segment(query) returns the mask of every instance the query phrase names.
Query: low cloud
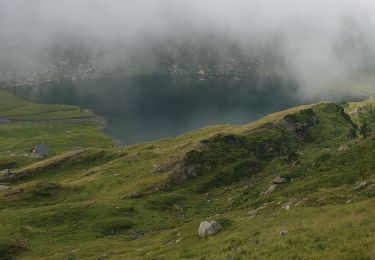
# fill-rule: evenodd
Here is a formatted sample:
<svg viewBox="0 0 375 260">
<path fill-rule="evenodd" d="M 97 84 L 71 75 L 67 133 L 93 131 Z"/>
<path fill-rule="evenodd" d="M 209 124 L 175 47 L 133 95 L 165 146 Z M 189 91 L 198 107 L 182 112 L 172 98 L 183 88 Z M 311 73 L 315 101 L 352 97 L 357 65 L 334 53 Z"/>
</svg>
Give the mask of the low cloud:
<svg viewBox="0 0 375 260">
<path fill-rule="evenodd" d="M 66 0 L 62 1 L 40 0 L 18 0 L 0 1 L 0 71 L 15 74 L 35 70 L 46 62 L 46 50 L 56 45 L 60 46 L 81 45 L 93 55 L 99 57 L 109 66 L 117 60 L 134 54 L 134 49 L 141 48 L 139 59 L 145 59 L 141 56 L 158 48 L 166 41 L 177 43 L 188 41 L 199 45 L 199 41 L 209 36 L 214 36 L 221 41 L 228 40 L 236 42 L 241 46 L 251 45 L 256 49 L 270 49 L 274 55 L 282 59 L 283 68 L 275 66 L 275 70 L 298 82 L 301 96 L 318 96 L 327 91 L 346 90 L 363 87 L 371 88 L 375 66 L 375 2 L 370 0 L 238 0 L 183 0 L 179 1 L 173 0 Z"/>
</svg>

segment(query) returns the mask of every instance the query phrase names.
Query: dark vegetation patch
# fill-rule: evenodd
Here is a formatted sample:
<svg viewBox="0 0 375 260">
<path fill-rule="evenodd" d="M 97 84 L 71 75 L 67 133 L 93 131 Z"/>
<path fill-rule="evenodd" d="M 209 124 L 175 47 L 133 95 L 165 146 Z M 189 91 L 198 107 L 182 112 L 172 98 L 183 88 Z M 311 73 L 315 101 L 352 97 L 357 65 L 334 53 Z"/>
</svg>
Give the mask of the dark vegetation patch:
<svg viewBox="0 0 375 260">
<path fill-rule="evenodd" d="M 135 224 L 130 221 L 122 218 L 117 218 L 119 219 L 114 219 L 104 220 L 98 223 L 97 222 L 97 226 L 96 231 L 97 229 L 98 233 L 104 236 L 117 235 L 125 234 L 128 230 L 132 228 Z"/>
<path fill-rule="evenodd" d="M 359 117 L 359 131 L 362 136 L 362 137 L 366 138 L 375 132 L 375 108 L 371 105 L 367 105 L 363 107 L 360 109 L 358 117 Z"/>
<path fill-rule="evenodd" d="M 14 161 L 11 161 L 7 162 L 0 162 L 0 169 L 10 169 L 14 168 L 18 166 L 18 163 Z"/>
<path fill-rule="evenodd" d="M 28 214 L 23 216 L 23 222 L 27 224 L 32 226 L 41 228 L 43 227 L 47 228 L 51 228 L 51 229 L 74 224 L 78 226 L 78 225 L 83 223 L 88 213 L 85 209 L 79 208 L 60 208 L 58 209 L 53 209 L 43 212 L 39 213 L 38 215 L 32 214 Z"/>
<path fill-rule="evenodd" d="M 344 111 L 343 107 L 332 103 L 328 103 L 326 104 L 321 104 L 313 107 L 313 110 L 317 118 L 319 123 L 314 125 L 308 129 L 307 137 L 306 141 L 315 144 L 333 145 L 337 145 L 349 140 L 355 137 L 356 135 L 357 126 L 351 119 Z"/>
<path fill-rule="evenodd" d="M 166 194 L 159 197 L 148 200 L 147 205 L 148 208 L 155 210 L 160 210 L 164 211 L 165 210 L 169 210 L 174 209 L 174 206 L 177 205 L 185 200 L 185 197 L 181 196 L 175 195 Z"/>
<path fill-rule="evenodd" d="M 119 216 L 132 216 L 137 213 L 137 211 L 134 207 L 130 206 L 131 207 L 123 207 L 117 208 L 117 210 L 116 211 Z"/>
<path fill-rule="evenodd" d="M 13 259 L 16 255 L 26 250 L 28 249 L 24 246 L 24 245 L 19 242 L 14 241 L 10 240 L 0 241 L 0 259 L 7 260 Z"/>
<path fill-rule="evenodd" d="M 233 221 L 227 218 L 220 218 L 215 220 L 221 225 L 222 229 L 224 229 L 224 230 L 232 226 L 233 225 Z"/>
</svg>

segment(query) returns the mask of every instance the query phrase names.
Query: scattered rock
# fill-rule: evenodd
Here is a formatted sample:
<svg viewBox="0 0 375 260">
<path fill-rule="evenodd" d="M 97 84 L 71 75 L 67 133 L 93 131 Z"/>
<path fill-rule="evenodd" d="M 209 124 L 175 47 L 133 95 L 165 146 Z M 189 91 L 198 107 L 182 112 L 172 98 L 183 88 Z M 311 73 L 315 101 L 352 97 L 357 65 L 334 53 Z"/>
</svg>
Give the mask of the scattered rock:
<svg viewBox="0 0 375 260">
<path fill-rule="evenodd" d="M 345 144 L 343 145 L 341 145 L 338 149 L 338 151 L 345 151 L 349 150 L 349 146 Z"/>
<path fill-rule="evenodd" d="M 368 185 L 368 182 L 366 181 L 364 181 L 360 183 L 353 189 L 356 190 L 360 190 L 364 188 Z"/>
<path fill-rule="evenodd" d="M 286 183 L 288 180 L 284 177 L 279 176 L 277 177 L 274 179 L 273 179 L 272 183 L 275 184 L 279 184 Z"/>
<path fill-rule="evenodd" d="M 286 236 L 288 233 L 288 231 L 284 230 L 283 230 L 279 232 L 279 235 L 282 236 Z"/>
<path fill-rule="evenodd" d="M 256 216 L 258 210 L 256 209 L 249 211 L 248 214 L 250 216 Z"/>
<path fill-rule="evenodd" d="M 301 206 L 305 204 L 309 200 L 306 198 L 301 199 L 293 198 L 291 199 L 280 208 L 282 208 L 287 210 L 291 209 L 292 206 Z"/>
<path fill-rule="evenodd" d="M 301 206 L 307 203 L 308 200 L 306 198 L 304 199 L 303 199 L 299 201 L 297 203 L 296 202 L 294 206 Z"/>
<path fill-rule="evenodd" d="M 262 193 L 264 195 L 268 194 L 272 192 L 276 189 L 278 185 L 276 184 L 272 184 L 267 190 Z"/>
<path fill-rule="evenodd" d="M 359 107 L 355 109 L 352 111 L 348 113 L 351 115 L 355 115 L 361 113 L 365 113 L 368 111 L 362 107 Z"/>
<path fill-rule="evenodd" d="M 167 160 L 159 164 L 154 164 L 152 169 L 151 172 L 152 173 L 160 173 L 167 172 L 171 170 L 176 166 L 177 162 L 176 158 L 172 157 Z"/>
<path fill-rule="evenodd" d="M 2 175 L 7 175 L 11 174 L 11 173 L 10 169 L 6 169 L 2 171 L 0 173 Z"/>
<path fill-rule="evenodd" d="M 270 204 L 275 203 L 273 202 L 268 202 L 270 203 L 265 203 L 261 206 L 256 209 L 252 210 L 248 212 L 248 216 L 256 216 L 256 215 L 259 211 L 264 209 Z"/>
<path fill-rule="evenodd" d="M 129 198 L 131 199 L 135 199 L 139 198 L 143 196 L 143 193 L 141 192 L 136 191 L 138 192 L 133 192 L 128 195 Z"/>
<path fill-rule="evenodd" d="M 215 234 L 219 231 L 221 230 L 221 225 L 216 221 L 203 221 L 202 223 L 201 221 L 198 231 L 198 233 L 200 237 L 204 237 L 209 236 Z"/>
</svg>

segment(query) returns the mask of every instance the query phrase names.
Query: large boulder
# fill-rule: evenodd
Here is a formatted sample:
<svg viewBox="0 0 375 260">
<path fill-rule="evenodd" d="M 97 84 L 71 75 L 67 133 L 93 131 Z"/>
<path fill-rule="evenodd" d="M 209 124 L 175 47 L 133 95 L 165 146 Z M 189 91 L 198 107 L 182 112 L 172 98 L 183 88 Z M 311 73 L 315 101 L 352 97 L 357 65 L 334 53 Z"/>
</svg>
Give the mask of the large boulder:
<svg viewBox="0 0 375 260">
<path fill-rule="evenodd" d="M 221 225 L 216 221 L 203 221 L 202 223 L 201 221 L 198 231 L 198 233 L 200 237 L 204 237 L 212 235 L 216 233 L 221 230 Z"/>
</svg>

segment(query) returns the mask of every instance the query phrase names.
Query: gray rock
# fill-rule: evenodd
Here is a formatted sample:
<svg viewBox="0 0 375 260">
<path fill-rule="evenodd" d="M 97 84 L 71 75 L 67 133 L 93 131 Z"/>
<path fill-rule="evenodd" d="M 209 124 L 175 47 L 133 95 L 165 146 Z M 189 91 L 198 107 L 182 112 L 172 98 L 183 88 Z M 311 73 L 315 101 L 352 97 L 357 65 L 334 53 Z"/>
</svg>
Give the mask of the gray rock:
<svg viewBox="0 0 375 260">
<path fill-rule="evenodd" d="M 131 199 L 135 199 L 139 198 L 143 196 L 143 193 L 137 191 L 137 192 L 130 193 L 128 197 Z"/>
<path fill-rule="evenodd" d="M 266 208 L 269 204 L 274 203 L 272 202 L 270 203 L 265 203 L 261 206 L 255 209 L 251 210 L 248 212 L 248 216 L 256 216 L 258 212 Z"/>
<path fill-rule="evenodd" d="M 200 237 L 204 237 L 209 236 L 215 234 L 219 231 L 221 230 L 221 225 L 216 221 L 203 221 L 202 223 L 201 221 L 198 231 L 198 233 Z"/>
<path fill-rule="evenodd" d="M 277 177 L 274 179 L 273 179 L 272 183 L 275 184 L 279 184 L 286 183 L 287 181 L 287 179 L 283 177 L 279 176 Z"/>
</svg>

